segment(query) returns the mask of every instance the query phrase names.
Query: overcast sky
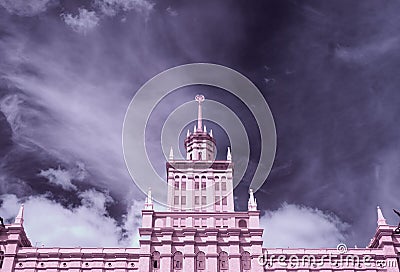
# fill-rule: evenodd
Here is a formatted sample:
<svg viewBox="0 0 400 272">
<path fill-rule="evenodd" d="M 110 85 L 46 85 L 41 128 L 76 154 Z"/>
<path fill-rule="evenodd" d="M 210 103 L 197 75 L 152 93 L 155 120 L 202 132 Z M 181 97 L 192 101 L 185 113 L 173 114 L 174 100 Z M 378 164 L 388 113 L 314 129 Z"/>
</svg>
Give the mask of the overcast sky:
<svg viewBox="0 0 400 272">
<path fill-rule="evenodd" d="M 400 113 L 400 22 L 398 1 L 281 1 L 236 1 L 54 0 L 0 0 L 0 190 L 2 203 L 0 215 L 11 221 L 21 203 L 26 203 L 25 227 L 32 243 L 56 246 L 128 246 L 137 244 L 136 230 L 140 223 L 140 211 L 145 196 L 134 184 L 125 165 L 121 141 L 124 116 L 129 103 L 139 88 L 148 80 L 166 69 L 187 63 L 206 62 L 221 64 L 241 72 L 256 84 L 270 107 L 275 121 L 277 137 L 277 152 L 272 171 L 256 196 L 261 211 L 265 245 L 281 247 L 335 247 L 337 243 L 344 242 L 349 246 L 366 246 L 376 230 L 376 206 L 380 205 L 390 224 L 395 225 L 399 222 L 390 209 L 400 207 L 400 128 L 397 120 Z M 163 174 L 165 161 L 161 157 L 161 128 L 167 117 L 176 107 L 189 101 L 200 91 L 209 99 L 225 104 L 244 122 L 250 142 L 250 163 L 244 179 L 235 190 L 236 210 L 246 210 L 247 190 L 260 156 L 259 130 L 249 110 L 236 98 L 222 90 L 208 87 L 190 87 L 177 90 L 156 105 L 146 131 L 149 156 L 156 170 Z M 230 144 L 220 125 L 211 122 L 206 125 L 214 129 L 221 157 Z M 234 159 L 242 160 L 241 155 L 232 150 Z"/>
</svg>

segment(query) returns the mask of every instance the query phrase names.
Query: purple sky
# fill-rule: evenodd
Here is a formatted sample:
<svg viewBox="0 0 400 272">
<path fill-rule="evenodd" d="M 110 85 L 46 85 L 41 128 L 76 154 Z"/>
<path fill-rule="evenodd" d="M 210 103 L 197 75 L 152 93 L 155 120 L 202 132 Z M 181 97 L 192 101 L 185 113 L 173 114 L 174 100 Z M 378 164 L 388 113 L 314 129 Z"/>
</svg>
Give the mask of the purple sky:
<svg viewBox="0 0 400 272">
<path fill-rule="evenodd" d="M 256 195 L 265 231 L 265 245 L 270 246 L 334 246 L 339 242 L 361 246 L 366 246 L 376 229 L 376 206 L 380 205 L 389 222 L 394 225 L 399 220 L 390 210 L 400 206 L 400 129 L 396 121 L 400 113 L 399 71 L 400 63 L 400 31 L 399 2 L 355 1 L 195 1 L 105 0 L 78 1 L 31 0 L 28 6 L 23 0 L 0 0 L 0 197 L 2 201 L 0 215 L 8 219 L 16 215 L 19 203 L 26 203 L 26 228 L 32 242 L 50 245 L 134 245 L 144 195 L 136 188 L 127 171 L 124 161 L 121 142 L 122 124 L 128 104 L 141 85 L 157 74 L 174 66 L 196 62 L 218 63 L 241 72 L 257 85 L 270 107 L 275 120 L 278 141 L 276 158 L 271 174 Z M 161 151 L 160 133 L 163 122 L 176 107 L 191 100 L 200 90 L 207 98 L 227 105 L 244 121 L 251 147 L 250 164 L 243 181 L 235 190 L 236 208 L 243 211 L 246 207 L 248 183 L 258 162 L 260 149 L 258 129 L 253 117 L 240 101 L 220 89 L 190 87 L 177 90 L 157 105 L 147 128 L 154 137 L 147 138 L 150 158 L 157 158 Z M 222 155 L 230 143 L 218 124 L 207 123 L 213 129 Z M 66 225 L 50 234 L 42 227 L 55 221 Z M 154 168 L 164 170 L 164 159 L 153 159 Z M 96 237 L 107 235 L 107 240 L 99 241 Z"/>
</svg>

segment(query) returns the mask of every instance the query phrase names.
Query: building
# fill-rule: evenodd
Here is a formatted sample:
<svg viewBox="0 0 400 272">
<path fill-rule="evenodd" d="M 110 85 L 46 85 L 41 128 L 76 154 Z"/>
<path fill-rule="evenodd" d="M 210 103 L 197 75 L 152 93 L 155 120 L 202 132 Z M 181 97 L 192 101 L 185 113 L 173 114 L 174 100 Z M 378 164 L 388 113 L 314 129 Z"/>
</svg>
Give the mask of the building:
<svg viewBox="0 0 400 272">
<path fill-rule="evenodd" d="M 183 272 L 206 272 L 291 271 L 399 271 L 400 241 L 400 229 L 388 225 L 378 206 L 378 228 L 368 247 L 347 249 L 344 244 L 334 248 L 313 249 L 291 248 L 262 248 L 263 229 L 259 225 L 259 212 L 252 190 L 249 190 L 248 210 L 243 212 L 235 212 L 233 197 L 233 172 L 234 166 L 229 148 L 225 161 L 215 161 L 216 143 L 211 130 L 209 134 L 202 122 L 202 102 L 205 98 L 199 95 L 195 97 L 198 102 L 198 120 L 193 132 L 188 132 L 185 142 L 186 152 L 186 160 L 175 160 L 172 150 L 166 164 L 168 188 L 168 211 L 155 211 L 150 189 L 142 213 L 142 226 L 139 230 L 140 236 L 140 248 L 57 248 L 33 247 L 24 231 L 23 222 L 24 207 L 22 206 L 13 224 L 3 226 L 0 230 L 0 263 L 1 271 L 22 271 L 26 272 L 47 271 L 95 272 L 118 271 L 123 272 L 134 271 L 147 272 L 151 271 L 164 272 L 168 271 Z"/>
</svg>

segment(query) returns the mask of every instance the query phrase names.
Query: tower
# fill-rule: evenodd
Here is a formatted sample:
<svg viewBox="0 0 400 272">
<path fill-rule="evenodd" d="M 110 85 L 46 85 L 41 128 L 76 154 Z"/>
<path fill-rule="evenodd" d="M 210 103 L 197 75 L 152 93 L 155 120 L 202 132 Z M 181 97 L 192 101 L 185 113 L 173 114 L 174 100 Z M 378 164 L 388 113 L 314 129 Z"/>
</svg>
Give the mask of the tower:
<svg viewBox="0 0 400 272">
<path fill-rule="evenodd" d="M 151 190 L 146 200 L 145 208 L 142 212 L 142 226 L 139 230 L 140 236 L 140 252 L 139 271 L 166 271 L 195 272 L 220 271 L 224 272 L 235 271 L 263 271 L 263 267 L 258 264 L 258 258 L 262 253 L 262 235 L 263 231 L 259 226 L 259 217 L 260 213 L 257 209 L 257 204 L 252 190 L 249 191 L 248 211 L 238 212 L 234 210 L 233 189 L 233 173 L 234 166 L 230 149 L 228 148 L 225 160 L 215 160 L 217 147 L 212 131 L 208 132 L 202 121 L 202 105 L 205 96 L 198 95 L 194 98 L 198 103 L 198 114 L 197 123 L 194 127 L 193 132 L 188 131 L 187 136 L 184 141 L 186 152 L 186 159 L 178 160 L 174 159 L 172 148 L 166 163 L 168 190 L 167 202 L 168 206 L 168 211 L 154 211 L 151 198 Z"/>
<path fill-rule="evenodd" d="M 186 151 L 186 160 L 175 160 L 170 155 L 169 160 L 166 164 L 169 191 L 168 194 L 168 205 L 170 210 L 175 211 L 216 211 L 220 212 L 225 211 L 234 211 L 233 190 L 233 162 L 232 164 L 229 148 L 227 159 L 222 161 L 215 161 L 216 151 L 216 143 L 215 139 L 211 134 L 207 133 L 206 128 L 202 126 L 202 103 L 204 100 L 204 96 L 198 94 L 195 99 L 198 103 L 198 115 L 197 126 L 195 126 L 193 133 L 188 132 L 187 136 L 184 142 Z"/>
</svg>

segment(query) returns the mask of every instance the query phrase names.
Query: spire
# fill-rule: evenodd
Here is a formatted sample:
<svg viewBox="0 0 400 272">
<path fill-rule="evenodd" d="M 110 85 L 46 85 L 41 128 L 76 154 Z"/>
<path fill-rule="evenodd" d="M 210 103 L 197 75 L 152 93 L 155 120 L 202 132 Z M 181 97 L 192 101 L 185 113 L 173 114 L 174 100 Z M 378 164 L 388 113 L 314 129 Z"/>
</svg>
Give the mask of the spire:
<svg viewBox="0 0 400 272">
<path fill-rule="evenodd" d="M 257 202 L 255 198 L 253 193 L 253 189 L 250 189 L 249 192 L 250 195 L 248 203 L 248 210 L 251 211 L 256 211 L 257 209 Z"/>
<path fill-rule="evenodd" d="M 18 214 L 15 219 L 14 223 L 16 224 L 23 225 L 23 221 L 24 221 L 23 217 L 24 211 L 24 204 L 22 204 L 19 210 Z"/>
<path fill-rule="evenodd" d="M 202 108 L 201 104 L 205 99 L 203 95 L 196 95 L 195 99 L 198 103 L 198 114 L 197 127 L 197 131 L 201 132 L 202 130 Z"/>
<path fill-rule="evenodd" d="M 145 209 L 148 210 L 153 210 L 153 205 L 152 198 L 151 187 L 149 187 L 147 196 L 145 202 Z"/>
<path fill-rule="evenodd" d="M 189 137 L 190 136 L 190 132 L 188 128 L 187 133 L 187 137 Z"/>
<path fill-rule="evenodd" d="M 229 161 L 233 160 L 232 159 L 230 147 L 228 147 L 227 152 L 227 160 Z"/>
<path fill-rule="evenodd" d="M 174 155 L 172 146 L 171 145 L 169 156 L 169 160 L 173 160 L 174 159 Z"/>
<path fill-rule="evenodd" d="M 378 226 L 380 226 L 387 225 L 386 220 L 384 217 L 382 212 L 379 206 L 377 206 L 377 214 L 378 218 L 377 222 Z"/>
<path fill-rule="evenodd" d="M 213 136 L 213 130 L 211 129 L 209 134 L 212 138 Z"/>
<path fill-rule="evenodd" d="M 204 130 L 203 130 L 206 134 L 207 132 L 206 125 L 204 125 Z"/>
<path fill-rule="evenodd" d="M 197 128 L 195 124 L 194 127 L 194 134 L 197 130 Z"/>
</svg>

